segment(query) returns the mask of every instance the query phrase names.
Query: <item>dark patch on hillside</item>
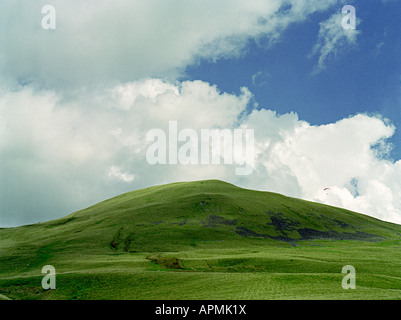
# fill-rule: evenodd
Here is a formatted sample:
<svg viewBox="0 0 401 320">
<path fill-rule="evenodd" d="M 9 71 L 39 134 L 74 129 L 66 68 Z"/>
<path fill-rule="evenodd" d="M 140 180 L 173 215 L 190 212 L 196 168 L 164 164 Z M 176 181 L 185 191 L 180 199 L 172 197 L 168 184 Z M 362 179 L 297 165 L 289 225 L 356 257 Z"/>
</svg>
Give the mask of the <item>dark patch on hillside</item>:
<svg viewBox="0 0 401 320">
<path fill-rule="evenodd" d="M 296 229 L 296 230 L 301 237 L 296 239 L 284 235 L 282 236 L 272 236 L 265 234 L 261 234 L 253 231 L 243 226 L 236 228 L 236 233 L 246 238 L 251 237 L 270 239 L 287 242 L 291 242 L 303 240 L 353 240 L 374 241 L 378 241 L 383 239 L 382 237 L 358 231 L 353 233 L 345 232 L 340 233 L 335 231 L 322 231 L 308 228 Z"/>
<path fill-rule="evenodd" d="M 134 250 L 132 250 L 133 241 L 134 239 L 134 235 L 132 232 L 128 234 L 129 235 L 125 237 L 124 238 L 123 233 L 124 228 L 120 228 L 115 234 L 112 239 L 110 243 L 110 246 L 113 251 L 118 251 L 119 248 L 126 252 L 137 252 Z"/>
<path fill-rule="evenodd" d="M 184 225 L 188 223 L 190 221 L 185 219 L 177 224 L 182 225 Z"/>
<path fill-rule="evenodd" d="M 244 237 L 255 237 L 270 238 L 270 236 L 262 234 L 257 233 L 243 226 L 236 228 L 236 233 Z"/>
<path fill-rule="evenodd" d="M 319 214 L 319 218 L 318 219 L 326 224 L 326 225 L 331 226 L 340 227 L 338 228 L 344 229 L 355 230 L 355 228 L 353 225 L 346 223 L 346 222 L 331 218 L 329 215 L 321 214 Z M 309 216 L 316 219 L 316 216 L 310 215 Z"/>
<path fill-rule="evenodd" d="M 271 225 L 275 227 L 276 230 L 280 232 L 286 231 L 290 231 L 297 230 L 294 228 L 299 226 L 299 222 L 293 220 L 281 213 L 277 213 L 269 211 L 265 212 L 268 214 L 272 222 L 271 223 L 267 223 L 267 225 Z"/>
<path fill-rule="evenodd" d="M 183 269 L 181 262 L 178 258 L 172 257 L 168 258 L 161 255 L 157 255 L 153 256 L 149 256 L 145 258 L 147 259 L 154 263 L 167 269 Z"/>
<path fill-rule="evenodd" d="M 136 252 L 136 251 L 131 249 L 131 247 L 133 243 L 134 236 L 132 232 L 125 240 L 124 243 L 124 251 L 127 252 Z"/>
<path fill-rule="evenodd" d="M 352 233 L 348 232 L 325 231 L 322 231 L 308 228 L 305 228 L 297 230 L 303 240 L 323 239 L 330 240 L 354 240 L 375 241 L 382 240 L 382 237 L 367 233 L 358 231 Z"/>
<path fill-rule="evenodd" d="M 270 238 L 283 241 L 306 240 L 312 240 L 316 239 L 327 240 L 353 240 L 376 241 L 383 239 L 382 237 L 360 231 L 356 231 L 354 226 L 336 219 L 332 219 L 324 214 L 320 214 L 320 220 L 329 227 L 336 226 L 337 228 L 350 230 L 355 232 L 340 232 L 332 230 L 326 231 L 308 228 L 301 228 L 301 224 L 297 221 L 295 221 L 282 213 L 278 213 L 270 211 L 266 211 L 272 222 L 266 225 L 272 225 L 279 232 L 283 234 L 283 236 L 253 235 L 254 236 L 261 236 L 265 238 L 269 237 Z M 295 231 L 299 234 L 300 238 L 296 239 L 287 236 L 287 232 L 292 232 Z M 250 235 L 251 232 L 237 232 L 237 233 Z M 313 215 L 309 215 L 307 216 L 313 217 Z"/>
<path fill-rule="evenodd" d="M 257 233 L 243 226 L 236 228 L 236 233 L 242 236 L 247 238 L 250 237 L 256 237 L 268 239 L 272 239 L 282 241 L 288 242 L 292 242 L 295 240 L 286 236 L 272 236 L 264 234 Z"/>
<path fill-rule="evenodd" d="M 336 223 L 341 227 L 339 228 L 346 229 L 354 229 L 354 227 L 353 226 L 342 221 L 336 220 L 338 219 L 333 219 L 332 221 Z"/>
<path fill-rule="evenodd" d="M 230 226 L 234 226 L 236 225 L 238 220 L 236 219 L 232 220 L 226 219 L 220 216 L 212 215 L 210 215 L 206 220 L 206 221 L 201 222 L 203 223 L 205 227 L 215 227 L 213 228 L 223 225 Z"/>
<path fill-rule="evenodd" d="M 188 224 L 189 222 L 189 220 L 185 219 L 179 222 L 169 222 L 169 225 L 178 225 L 182 226 Z"/>
<path fill-rule="evenodd" d="M 110 245 L 113 250 L 117 250 L 118 248 L 118 247 L 120 240 L 121 233 L 123 229 L 124 228 L 120 228 L 117 232 L 113 237 L 112 242 L 111 240 Z"/>
<path fill-rule="evenodd" d="M 201 211 L 203 215 L 210 214 L 208 215 L 217 214 L 221 214 L 222 210 L 221 206 L 211 203 L 211 199 L 209 198 L 206 200 L 202 201 L 199 203 Z"/>
</svg>

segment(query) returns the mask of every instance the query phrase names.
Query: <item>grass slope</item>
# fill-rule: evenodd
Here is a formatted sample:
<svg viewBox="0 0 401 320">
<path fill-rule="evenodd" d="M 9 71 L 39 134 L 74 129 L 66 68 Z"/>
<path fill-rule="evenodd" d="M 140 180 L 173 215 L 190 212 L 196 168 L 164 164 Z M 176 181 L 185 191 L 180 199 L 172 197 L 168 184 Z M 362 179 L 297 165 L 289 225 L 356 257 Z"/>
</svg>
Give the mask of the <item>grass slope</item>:
<svg viewBox="0 0 401 320">
<path fill-rule="evenodd" d="M 400 257 L 401 226 L 385 222 L 354 212 L 270 193 L 243 189 L 224 182 L 214 180 L 163 185 L 126 193 L 60 219 L 38 224 L 0 230 L 0 295 L 13 299 L 378 299 L 400 299 L 401 278 Z M 53 265 L 57 272 L 57 290 L 44 291 L 41 287 L 42 266 Z M 346 265 L 353 265 L 357 272 L 357 290 L 345 290 L 341 288 L 342 268 Z"/>
</svg>

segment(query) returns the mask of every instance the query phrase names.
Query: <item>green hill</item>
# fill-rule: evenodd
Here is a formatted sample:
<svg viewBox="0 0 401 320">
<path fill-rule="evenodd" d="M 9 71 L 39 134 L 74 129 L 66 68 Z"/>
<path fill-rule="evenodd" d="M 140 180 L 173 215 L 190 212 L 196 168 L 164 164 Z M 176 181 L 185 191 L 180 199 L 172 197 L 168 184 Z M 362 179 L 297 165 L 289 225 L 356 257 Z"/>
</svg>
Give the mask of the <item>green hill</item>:
<svg viewBox="0 0 401 320">
<path fill-rule="evenodd" d="M 241 299 L 341 298 L 345 295 L 352 298 L 369 298 L 383 290 L 383 297 L 398 298 L 399 290 L 393 286 L 401 281 L 400 254 L 401 226 L 378 220 L 359 213 L 271 193 L 246 190 L 224 182 L 213 180 L 207 181 L 175 183 L 138 190 L 115 197 L 57 220 L 25 226 L 0 230 L 0 294 L 15 299 Z M 341 288 L 342 266 L 352 264 L 366 276 L 364 290 L 347 291 Z M 57 270 L 57 290 L 44 291 L 41 287 L 41 267 L 52 264 Z M 244 295 L 246 280 L 255 285 L 271 283 L 264 289 L 251 290 Z M 318 282 L 315 288 L 304 285 L 313 278 Z M 326 293 L 321 287 L 324 283 L 330 290 Z M 269 291 L 269 285 L 276 289 Z"/>
</svg>

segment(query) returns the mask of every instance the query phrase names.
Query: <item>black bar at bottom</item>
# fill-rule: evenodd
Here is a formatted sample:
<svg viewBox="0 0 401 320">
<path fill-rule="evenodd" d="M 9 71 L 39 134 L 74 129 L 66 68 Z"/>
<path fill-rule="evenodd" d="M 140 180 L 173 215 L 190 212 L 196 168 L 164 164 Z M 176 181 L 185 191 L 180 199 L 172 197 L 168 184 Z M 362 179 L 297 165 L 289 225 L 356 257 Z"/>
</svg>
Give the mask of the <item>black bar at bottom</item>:
<svg viewBox="0 0 401 320">
<path fill-rule="evenodd" d="M 373 311 L 386 310 L 387 315 L 393 308 L 395 312 L 401 308 L 401 301 L 308 301 L 275 301 L 247 300 L 241 301 L 233 300 L 207 300 L 203 301 L 193 300 L 179 300 L 175 301 L 167 300 L 144 300 L 125 301 L 109 300 L 105 301 L 0 301 L 1 312 L 10 311 L 13 316 L 24 312 L 28 315 L 37 314 L 49 315 L 49 311 L 53 316 L 61 315 L 75 317 L 83 310 L 93 315 L 120 314 L 124 313 L 132 315 L 131 319 L 137 319 L 140 314 L 140 319 L 203 319 L 218 318 L 249 319 L 264 319 L 293 316 L 307 316 L 308 318 L 335 317 L 371 315 Z"/>
</svg>

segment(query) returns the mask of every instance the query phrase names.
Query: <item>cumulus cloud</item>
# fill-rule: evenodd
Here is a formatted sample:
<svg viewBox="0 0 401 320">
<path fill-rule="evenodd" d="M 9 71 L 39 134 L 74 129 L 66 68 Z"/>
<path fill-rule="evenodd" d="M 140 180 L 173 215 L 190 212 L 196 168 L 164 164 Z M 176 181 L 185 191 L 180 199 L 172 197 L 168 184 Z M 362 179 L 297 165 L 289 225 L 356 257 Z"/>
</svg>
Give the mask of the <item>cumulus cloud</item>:
<svg viewBox="0 0 401 320">
<path fill-rule="evenodd" d="M 394 134 L 395 127 L 385 119 L 378 116 L 359 114 L 328 125 L 314 126 L 299 120 L 296 114 L 289 114 L 278 116 L 273 111 L 264 110 L 252 112 L 247 121 L 247 125 L 255 128 L 258 143 L 257 164 L 255 176 L 251 177 L 247 183 L 265 190 L 277 191 L 290 195 L 337 206 L 368 214 L 383 220 L 401 223 L 401 208 L 400 204 L 401 188 L 397 183 L 401 173 L 401 160 L 395 163 L 380 156 L 389 146 L 385 141 Z M 374 146 L 378 146 L 382 150 L 377 151 Z M 330 187 L 330 191 L 323 190 Z"/>
<path fill-rule="evenodd" d="M 1 2 L 0 19 L 0 67 L 3 83 L 31 83 L 42 88 L 54 88 L 69 90 L 73 87 L 87 86 L 105 83 L 114 85 L 116 81 L 124 82 L 153 77 L 172 79 L 183 73 L 186 66 L 197 62 L 200 58 L 214 60 L 241 55 L 250 39 L 258 39 L 266 36 L 272 41 L 280 36 L 282 30 L 291 24 L 305 19 L 312 13 L 326 9 L 339 1 L 261 0 L 221 0 L 217 2 L 212 0 L 192 1 L 181 0 L 131 1 L 118 0 L 114 1 L 98 0 L 80 1 L 76 0 L 68 1 L 54 0 L 52 4 L 56 10 L 56 30 L 42 30 L 41 22 L 44 16 L 41 10 L 48 1 L 4 0 Z"/>
<path fill-rule="evenodd" d="M 269 110 L 254 110 L 249 114 L 245 113 L 252 100 L 252 94 L 246 87 L 237 95 L 220 92 L 217 87 L 201 81 L 188 81 L 181 83 L 173 83 L 155 79 L 149 79 L 119 85 L 85 102 L 85 109 L 75 102 L 65 102 L 49 91 L 39 93 L 29 87 L 2 95 L 0 101 L 1 132 L 0 137 L 0 154 L 2 169 L 0 224 L 5 225 L 42 221 L 60 216 L 120 193 L 148 186 L 176 181 L 207 179 L 221 179 L 245 187 L 276 192 L 351 209 L 393 222 L 401 222 L 401 189 L 398 182 L 401 177 L 401 161 L 393 162 L 382 156 L 390 146 L 385 141 L 394 134 L 395 127 L 385 119 L 373 115 L 359 114 L 327 125 L 313 126 L 299 119 L 296 113 L 279 115 Z M 207 128 L 255 129 L 255 171 L 249 176 L 236 176 L 234 165 L 150 165 L 146 159 L 147 144 L 146 135 L 149 130 L 159 128 L 168 134 L 168 123 L 172 120 L 177 121 L 179 130 L 190 128 L 198 132 Z M 328 187 L 330 192 L 323 191 Z"/>
<path fill-rule="evenodd" d="M 198 130 L 205 128 L 232 128 L 246 109 L 252 96 L 248 89 L 243 88 L 240 96 L 222 92 L 208 83 L 197 81 L 173 84 L 153 79 L 119 85 L 98 95 L 66 102 L 51 91 L 39 92 L 27 86 L 18 91 L 3 93 L 0 97 L 0 157 L 2 182 L 0 186 L 0 225 L 8 225 L 41 221 L 61 216 L 90 204 L 120 193 L 156 184 L 191 178 L 200 179 L 204 177 L 224 178 L 217 166 L 209 166 L 210 172 L 205 175 L 205 167 L 193 168 L 188 166 L 184 169 L 172 166 L 167 169 L 162 166 L 154 167 L 148 164 L 145 156 L 147 148 L 146 133 L 153 128 L 159 128 L 168 133 L 168 120 L 177 121 L 180 130 L 187 128 Z"/>
</svg>

